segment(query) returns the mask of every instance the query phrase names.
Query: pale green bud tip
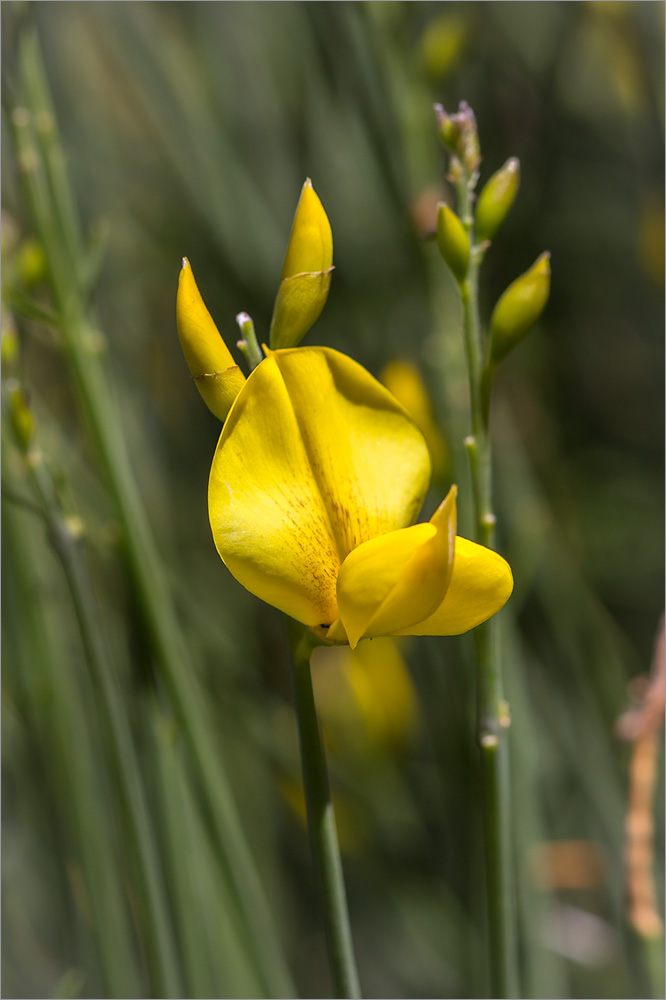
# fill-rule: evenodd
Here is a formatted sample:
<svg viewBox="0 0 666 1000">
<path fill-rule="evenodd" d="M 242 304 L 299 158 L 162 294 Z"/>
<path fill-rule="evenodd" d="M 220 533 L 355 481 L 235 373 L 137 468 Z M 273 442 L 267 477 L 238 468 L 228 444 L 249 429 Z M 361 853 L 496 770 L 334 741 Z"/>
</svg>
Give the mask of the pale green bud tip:
<svg viewBox="0 0 666 1000">
<path fill-rule="evenodd" d="M 499 299 L 492 316 L 490 327 L 490 359 L 495 364 L 500 362 L 527 333 L 540 316 L 548 300 L 550 289 L 550 253 L 544 252 L 529 270 L 523 274 L 510 285 Z"/>
<path fill-rule="evenodd" d="M 469 239 L 466 231 L 456 214 L 443 202 L 439 207 L 437 219 L 437 242 L 441 255 L 453 273 L 457 281 L 461 283 L 465 280 L 468 270 L 470 251 Z"/>
<path fill-rule="evenodd" d="M 449 115 L 440 103 L 434 105 L 440 139 L 449 151 L 457 156 L 467 171 L 471 174 L 478 170 L 480 162 L 480 151 L 476 121 L 473 109 L 464 101 L 460 101 L 457 114 Z"/>
<path fill-rule="evenodd" d="M 518 159 L 514 157 L 507 160 L 503 167 L 490 178 L 483 188 L 478 198 L 476 213 L 476 230 L 477 238 L 481 241 L 492 240 L 511 209 L 518 191 L 520 180 L 520 164 Z"/>
</svg>

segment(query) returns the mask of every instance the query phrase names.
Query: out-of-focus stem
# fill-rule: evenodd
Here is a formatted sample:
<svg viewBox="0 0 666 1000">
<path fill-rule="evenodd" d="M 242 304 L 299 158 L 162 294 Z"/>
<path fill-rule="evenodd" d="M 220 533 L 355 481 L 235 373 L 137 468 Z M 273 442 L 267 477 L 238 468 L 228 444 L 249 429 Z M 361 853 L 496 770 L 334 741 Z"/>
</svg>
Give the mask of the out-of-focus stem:
<svg viewBox="0 0 666 1000">
<path fill-rule="evenodd" d="M 179 998 L 182 993 L 175 958 L 175 946 L 168 918 L 168 908 L 154 839 L 129 726 L 114 682 L 113 671 L 102 634 L 98 613 L 78 537 L 71 528 L 60 509 L 54 487 L 39 452 L 28 452 L 27 463 L 45 517 L 49 539 L 62 564 L 79 627 L 99 714 L 107 734 L 124 809 L 127 831 L 135 861 L 147 928 L 147 951 L 152 983 L 159 996 Z"/>
<path fill-rule="evenodd" d="M 327 941 L 331 971 L 337 998 L 360 998 L 361 994 L 351 934 L 345 889 L 334 813 L 331 799 L 325 755 L 317 715 L 312 684 L 310 660 L 313 649 L 317 644 L 302 626 L 289 621 L 294 699 L 299 735 L 310 840 L 323 898 Z"/>
</svg>

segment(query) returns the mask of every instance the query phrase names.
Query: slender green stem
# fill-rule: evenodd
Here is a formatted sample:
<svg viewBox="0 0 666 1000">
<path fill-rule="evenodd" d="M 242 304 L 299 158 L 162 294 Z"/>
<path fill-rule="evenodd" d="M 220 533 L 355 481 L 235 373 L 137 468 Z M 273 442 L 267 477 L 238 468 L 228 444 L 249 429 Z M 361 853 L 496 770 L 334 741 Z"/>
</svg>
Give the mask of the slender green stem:
<svg viewBox="0 0 666 1000">
<path fill-rule="evenodd" d="M 4 617 L 10 631 L 15 631 L 14 656 L 7 649 L 6 690 L 16 689 L 27 709 L 26 724 L 44 761 L 45 778 L 56 803 L 55 816 L 60 818 L 67 841 L 77 851 L 93 924 L 105 930 L 93 938 L 106 996 L 124 998 L 143 995 L 146 983 L 138 967 L 133 925 L 122 880 L 118 876 L 117 838 L 99 770 L 91 767 L 99 740 L 96 715 L 82 695 L 75 663 L 70 654 L 69 644 L 60 631 L 60 616 L 51 602 L 36 599 L 36 588 L 43 589 L 44 549 L 40 544 L 41 533 L 9 504 L 3 504 L 3 539 L 11 583 L 7 599 L 17 598 L 25 615 L 10 607 Z M 3 435 L 3 482 L 8 478 L 5 457 L 11 450 Z M 58 837 L 57 825 L 49 830 L 56 844 Z"/>
<path fill-rule="evenodd" d="M 518 998 L 518 981 L 513 877 L 512 872 L 511 802 L 507 731 L 510 719 L 503 692 L 498 615 L 475 630 L 477 670 L 477 729 L 481 755 L 483 791 L 484 836 L 491 995 L 496 998 Z M 492 503 L 492 460 L 488 423 L 489 377 L 485 372 L 478 304 L 478 273 L 483 249 L 474 245 L 474 229 L 468 173 L 464 172 L 458 187 L 459 213 L 470 239 L 471 250 L 468 274 L 461 286 L 464 332 L 470 390 L 471 433 L 465 441 L 469 458 L 474 504 L 476 540 L 494 549 L 496 520 Z"/>
<path fill-rule="evenodd" d="M 292 656 L 292 672 L 295 708 L 298 726 L 310 840 L 324 903 L 326 932 L 331 971 L 337 998 L 360 998 L 361 994 L 353 947 L 334 813 L 331 798 L 324 750 L 317 715 L 312 684 L 310 660 L 313 649 L 319 644 L 313 636 L 296 623 L 289 621 Z"/>
<path fill-rule="evenodd" d="M 241 312 L 236 316 L 236 320 L 243 334 L 243 339 L 237 342 L 237 345 L 244 355 L 250 367 L 253 371 L 263 359 L 263 354 L 257 340 L 253 321 L 249 315 L 245 312 Z"/>
<path fill-rule="evenodd" d="M 178 998 L 182 993 L 175 958 L 174 939 L 167 915 L 168 909 L 152 826 L 150 820 L 131 734 L 113 675 L 113 670 L 102 634 L 99 615 L 81 549 L 81 540 L 71 529 L 60 508 L 54 486 L 39 453 L 28 452 L 26 463 L 41 503 L 50 541 L 61 562 L 78 622 L 99 714 L 108 736 L 126 820 L 129 840 L 133 848 L 140 891 L 144 901 L 148 959 L 154 986 L 160 996 Z"/>
</svg>

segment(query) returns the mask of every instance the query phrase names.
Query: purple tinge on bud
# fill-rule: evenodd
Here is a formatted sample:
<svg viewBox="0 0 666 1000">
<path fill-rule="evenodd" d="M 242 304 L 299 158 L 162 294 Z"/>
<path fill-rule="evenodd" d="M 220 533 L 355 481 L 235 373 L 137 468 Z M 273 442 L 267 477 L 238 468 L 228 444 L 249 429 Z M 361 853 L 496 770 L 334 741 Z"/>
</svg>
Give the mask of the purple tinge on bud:
<svg viewBox="0 0 666 1000">
<path fill-rule="evenodd" d="M 473 111 L 466 101 L 460 101 L 457 113 L 449 115 L 441 104 L 434 104 L 439 134 L 443 143 L 449 151 L 457 155 L 468 172 L 472 173 L 478 169 L 481 160 L 476 119 Z"/>
</svg>

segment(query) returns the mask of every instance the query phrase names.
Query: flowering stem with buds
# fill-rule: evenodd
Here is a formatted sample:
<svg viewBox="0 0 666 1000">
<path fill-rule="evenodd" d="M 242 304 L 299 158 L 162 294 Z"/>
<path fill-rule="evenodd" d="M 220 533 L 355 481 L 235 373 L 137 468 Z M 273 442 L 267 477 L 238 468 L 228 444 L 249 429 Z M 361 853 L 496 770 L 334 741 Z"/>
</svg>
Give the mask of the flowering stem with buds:
<svg viewBox="0 0 666 1000">
<path fill-rule="evenodd" d="M 491 997 L 514 998 L 519 997 L 512 865 L 511 802 L 507 733 L 510 717 L 503 693 L 498 615 L 474 631 L 477 659 L 477 729 L 482 762 L 484 837 Z M 474 504 L 475 540 L 494 549 L 496 520 L 492 503 L 492 460 L 488 425 L 490 384 L 478 308 L 478 272 L 488 243 L 476 242 L 472 194 L 478 178 L 479 150 L 474 115 L 466 105 L 461 105 L 460 114 L 449 117 L 438 109 L 441 136 L 449 149 L 456 148 L 450 163 L 450 178 L 456 187 L 459 222 L 451 220 L 447 209 L 441 222 L 446 232 L 437 231 L 441 251 L 457 277 L 462 301 L 464 336 L 469 381 L 471 432 L 464 442 L 469 457 Z M 465 261 L 464 270 L 457 266 L 461 259 Z M 453 138 L 445 131 L 453 127 Z"/>
</svg>

